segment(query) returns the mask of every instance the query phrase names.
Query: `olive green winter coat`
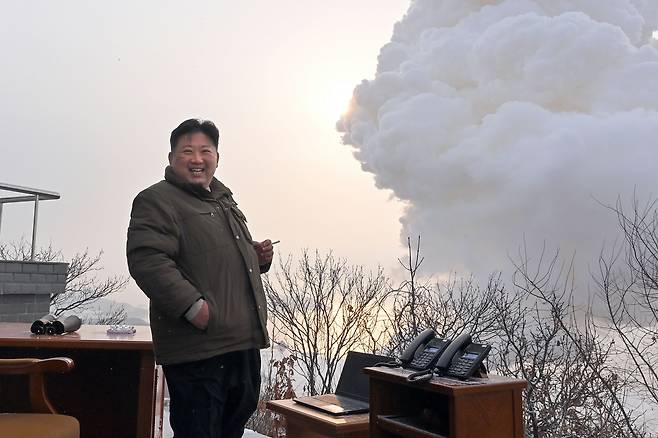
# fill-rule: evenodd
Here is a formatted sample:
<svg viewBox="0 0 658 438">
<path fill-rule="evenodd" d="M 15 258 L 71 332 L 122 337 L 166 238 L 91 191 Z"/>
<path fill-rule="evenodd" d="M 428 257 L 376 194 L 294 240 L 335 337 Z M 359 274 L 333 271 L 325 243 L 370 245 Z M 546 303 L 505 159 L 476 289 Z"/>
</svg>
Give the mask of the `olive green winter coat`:
<svg viewBox="0 0 658 438">
<path fill-rule="evenodd" d="M 210 192 L 200 186 L 186 183 L 167 166 L 164 179 L 138 194 L 133 203 L 127 241 L 127 255 L 129 272 L 150 300 L 150 318 L 156 361 L 161 364 L 171 364 L 198 360 L 237 350 L 266 347 L 269 343 L 266 327 L 267 317 L 265 296 L 260 277 L 270 266 L 260 266 L 244 216 L 233 199 L 231 191 L 216 179 L 211 182 Z M 209 322 L 206 330 L 198 330 L 182 316 L 191 305 L 202 297 L 207 301 L 209 308 Z"/>
</svg>

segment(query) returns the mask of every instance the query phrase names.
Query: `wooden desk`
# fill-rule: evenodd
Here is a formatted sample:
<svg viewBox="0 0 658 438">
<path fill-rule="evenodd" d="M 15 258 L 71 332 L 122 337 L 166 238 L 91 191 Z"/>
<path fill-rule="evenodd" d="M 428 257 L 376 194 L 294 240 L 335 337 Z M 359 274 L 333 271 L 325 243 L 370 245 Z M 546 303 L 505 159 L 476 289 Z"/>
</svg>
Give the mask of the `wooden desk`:
<svg viewBox="0 0 658 438">
<path fill-rule="evenodd" d="M 286 438 L 310 438 L 333 437 L 358 438 L 365 438 L 369 436 L 368 432 L 369 426 L 369 414 L 364 414 L 333 416 L 298 404 L 289 399 L 283 400 L 267 401 L 267 408 L 284 416 L 286 420 Z"/>
<path fill-rule="evenodd" d="M 70 357 L 76 362 L 73 372 L 62 375 L 47 375 L 47 394 L 54 406 L 62 413 L 76 417 L 81 425 L 81 437 L 113 437 L 160 438 L 162 433 L 163 391 L 163 375 L 160 368 L 155 365 L 150 329 L 146 326 L 136 327 L 137 331 L 135 335 L 107 335 L 107 326 L 84 325 L 76 332 L 58 336 L 34 335 L 29 332 L 30 324 L 20 323 L 0 323 L 0 358 L 32 357 L 41 358 L 60 356 Z M 0 412 L 24 410 L 28 404 L 26 382 L 14 376 L 5 376 L 0 381 Z"/>
<path fill-rule="evenodd" d="M 434 377 L 431 381 L 410 383 L 406 380 L 407 370 L 378 367 L 364 369 L 370 378 L 370 437 L 377 437 L 487 438 L 524 438 L 521 391 L 526 387 L 526 380 L 515 379 L 492 375 L 486 379 L 472 379 L 466 382 L 452 379 Z"/>
</svg>

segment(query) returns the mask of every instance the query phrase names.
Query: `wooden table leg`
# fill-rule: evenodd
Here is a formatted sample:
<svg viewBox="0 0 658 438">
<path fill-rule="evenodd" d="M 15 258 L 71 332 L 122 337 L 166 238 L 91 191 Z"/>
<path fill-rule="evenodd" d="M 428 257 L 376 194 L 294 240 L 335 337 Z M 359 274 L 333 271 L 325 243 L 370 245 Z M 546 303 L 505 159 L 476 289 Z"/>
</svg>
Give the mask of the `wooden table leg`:
<svg viewBox="0 0 658 438">
<path fill-rule="evenodd" d="M 143 352 L 140 356 L 139 385 L 138 394 L 138 406 L 137 429 L 136 438 L 151 438 L 152 436 L 154 421 L 154 393 L 153 389 L 155 378 L 155 365 L 154 358 L 152 353 Z"/>
</svg>

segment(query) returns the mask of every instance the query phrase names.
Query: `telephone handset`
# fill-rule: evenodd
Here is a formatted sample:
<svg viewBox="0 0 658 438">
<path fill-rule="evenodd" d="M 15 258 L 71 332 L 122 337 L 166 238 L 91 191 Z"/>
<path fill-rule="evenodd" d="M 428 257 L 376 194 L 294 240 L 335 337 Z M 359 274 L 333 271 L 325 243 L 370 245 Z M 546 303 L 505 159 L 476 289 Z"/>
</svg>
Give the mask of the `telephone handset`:
<svg viewBox="0 0 658 438">
<path fill-rule="evenodd" d="M 441 371 L 446 371 L 448 368 L 458 350 L 471 343 L 472 341 L 471 335 L 467 333 L 463 333 L 453 340 L 443 354 L 436 363 L 436 367 Z"/>
<path fill-rule="evenodd" d="M 419 348 L 423 347 L 431 341 L 437 335 L 433 329 L 426 329 L 413 339 L 409 345 L 405 349 L 401 355 L 399 359 L 403 367 L 407 367 L 413 361 L 416 356 L 417 352 Z"/>
</svg>

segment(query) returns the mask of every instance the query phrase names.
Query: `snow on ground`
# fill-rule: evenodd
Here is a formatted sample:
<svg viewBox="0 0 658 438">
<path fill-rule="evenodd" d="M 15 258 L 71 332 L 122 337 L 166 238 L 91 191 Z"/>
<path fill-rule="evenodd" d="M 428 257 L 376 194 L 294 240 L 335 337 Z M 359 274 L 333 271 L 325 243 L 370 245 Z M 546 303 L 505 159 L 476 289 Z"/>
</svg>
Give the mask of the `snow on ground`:
<svg viewBox="0 0 658 438">
<path fill-rule="evenodd" d="M 169 423 L 169 410 L 166 406 L 163 415 L 163 438 L 173 438 L 174 434 Z M 246 429 L 243 435 L 243 438 L 251 438 L 266 437 L 266 436 Z"/>
</svg>

